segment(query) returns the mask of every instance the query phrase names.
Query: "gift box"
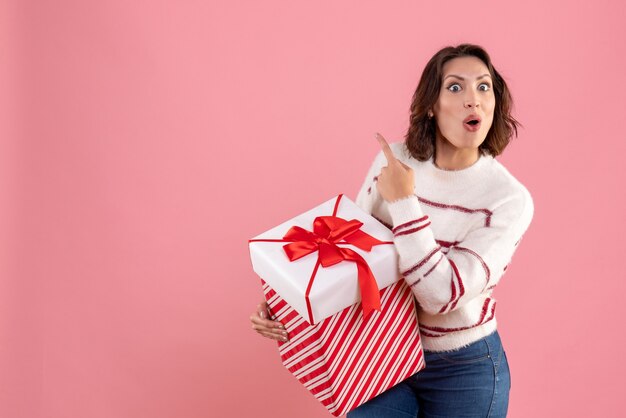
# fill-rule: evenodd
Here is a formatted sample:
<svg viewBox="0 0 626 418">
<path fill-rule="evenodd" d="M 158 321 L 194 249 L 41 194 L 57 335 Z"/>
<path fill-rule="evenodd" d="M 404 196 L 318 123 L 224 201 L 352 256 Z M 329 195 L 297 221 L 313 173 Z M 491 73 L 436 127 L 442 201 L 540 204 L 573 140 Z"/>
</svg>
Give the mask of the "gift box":
<svg viewBox="0 0 626 418">
<path fill-rule="evenodd" d="M 402 279 L 381 291 L 381 312 L 375 312 L 365 320 L 360 302 L 354 304 L 312 326 L 266 283 L 262 280 L 265 297 L 268 302 L 271 318 L 281 322 L 285 327 L 289 337 L 289 342 L 278 342 L 282 363 L 327 409 L 333 416 L 340 416 L 406 379 L 425 367 L 417 320 L 414 298 L 412 292 Z"/>
<path fill-rule="evenodd" d="M 342 194 L 250 240 L 250 253 L 254 270 L 260 276 L 272 319 L 282 322 L 289 336 L 289 342 L 278 342 L 280 355 L 284 365 L 335 417 L 344 414 L 414 374 L 425 367 L 413 294 L 398 273 L 396 252 L 391 231 Z"/>
<path fill-rule="evenodd" d="M 314 208 L 249 240 L 250 255 L 254 271 L 270 285 L 288 303 L 311 324 L 328 317 L 361 300 L 367 316 L 379 307 L 379 291 L 401 279 L 397 266 L 397 253 L 393 244 L 393 235 L 390 230 L 342 194 Z"/>
</svg>

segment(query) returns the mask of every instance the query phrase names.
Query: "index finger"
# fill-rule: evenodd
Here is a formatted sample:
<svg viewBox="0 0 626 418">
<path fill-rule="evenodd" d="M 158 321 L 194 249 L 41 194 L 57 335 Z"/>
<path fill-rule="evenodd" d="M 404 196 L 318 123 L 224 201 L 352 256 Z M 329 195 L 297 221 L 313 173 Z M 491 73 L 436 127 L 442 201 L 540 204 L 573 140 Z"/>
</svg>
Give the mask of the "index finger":
<svg viewBox="0 0 626 418">
<path fill-rule="evenodd" d="M 377 132 L 375 136 L 381 146 L 383 153 L 384 153 L 388 163 L 389 164 L 395 163 L 396 159 L 389 145 L 386 141 L 382 135 Z"/>
</svg>

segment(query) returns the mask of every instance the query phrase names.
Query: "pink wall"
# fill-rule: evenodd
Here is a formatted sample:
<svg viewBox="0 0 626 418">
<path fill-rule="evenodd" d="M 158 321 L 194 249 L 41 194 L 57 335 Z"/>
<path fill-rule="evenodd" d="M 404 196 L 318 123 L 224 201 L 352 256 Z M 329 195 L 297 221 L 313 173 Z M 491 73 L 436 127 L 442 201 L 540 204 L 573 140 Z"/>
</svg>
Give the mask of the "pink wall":
<svg viewBox="0 0 626 418">
<path fill-rule="evenodd" d="M 439 47 L 466 41 L 484 45 L 511 86 L 523 131 L 499 160 L 530 189 L 535 201 L 535 218 L 497 292 L 499 327 L 513 372 L 510 417 L 612 417 L 623 403 L 625 276 L 622 266 L 625 230 L 624 217 L 626 64 L 624 54 L 626 7 L 622 1 L 522 1 L 506 6 L 499 2 L 395 2 L 393 6 L 371 1 L 265 2 L 22 0 L 0 4 L 0 130 L 0 268 L 0 416 L 13 418 L 256 417 L 325 417 L 325 410 L 281 367 L 275 344 L 254 334 L 247 318 L 263 294 L 248 257 L 247 239 L 343 191 L 353 199 L 378 148 L 372 133 L 379 130 L 390 142 L 400 141 L 407 126 L 409 102 L 424 64 Z"/>
</svg>

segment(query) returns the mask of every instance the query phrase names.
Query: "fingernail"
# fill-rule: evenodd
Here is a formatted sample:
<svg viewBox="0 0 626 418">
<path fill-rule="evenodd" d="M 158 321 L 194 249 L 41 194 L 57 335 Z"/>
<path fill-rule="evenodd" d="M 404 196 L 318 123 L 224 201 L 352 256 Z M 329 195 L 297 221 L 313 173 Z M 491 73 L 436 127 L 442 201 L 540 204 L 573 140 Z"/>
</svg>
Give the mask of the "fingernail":
<svg viewBox="0 0 626 418">
<path fill-rule="evenodd" d="M 285 337 L 282 337 L 282 340 L 286 342 L 289 340 Z"/>
<path fill-rule="evenodd" d="M 282 333 L 285 337 L 286 336 L 289 334 L 285 331 L 282 331 Z"/>
<path fill-rule="evenodd" d="M 260 317 L 263 318 L 265 318 L 265 314 L 262 310 L 260 313 Z"/>
</svg>

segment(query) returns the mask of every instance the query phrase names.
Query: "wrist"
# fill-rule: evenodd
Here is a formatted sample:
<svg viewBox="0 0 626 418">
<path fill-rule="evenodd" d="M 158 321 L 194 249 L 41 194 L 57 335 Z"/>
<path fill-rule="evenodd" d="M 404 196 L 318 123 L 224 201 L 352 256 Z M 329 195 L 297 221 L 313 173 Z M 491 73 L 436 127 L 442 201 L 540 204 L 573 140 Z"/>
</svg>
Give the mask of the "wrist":
<svg viewBox="0 0 626 418">
<path fill-rule="evenodd" d="M 412 189 L 411 191 L 407 191 L 389 196 L 383 200 L 390 204 L 415 196 L 414 192 Z"/>
<path fill-rule="evenodd" d="M 405 198 L 396 200 L 392 202 L 388 203 L 387 207 L 392 220 L 394 227 L 413 220 L 420 218 L 424 215 L 421 209 L 417 196 L 414 194 Z"/>
</svg>

